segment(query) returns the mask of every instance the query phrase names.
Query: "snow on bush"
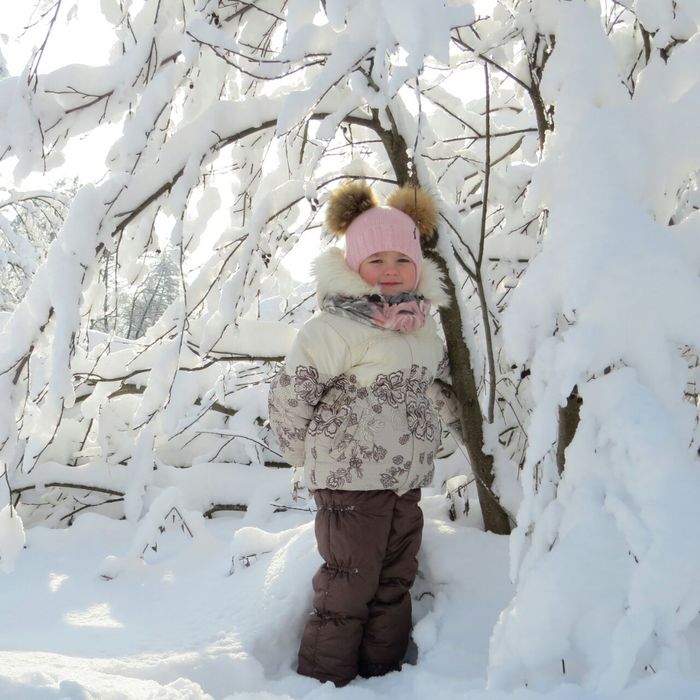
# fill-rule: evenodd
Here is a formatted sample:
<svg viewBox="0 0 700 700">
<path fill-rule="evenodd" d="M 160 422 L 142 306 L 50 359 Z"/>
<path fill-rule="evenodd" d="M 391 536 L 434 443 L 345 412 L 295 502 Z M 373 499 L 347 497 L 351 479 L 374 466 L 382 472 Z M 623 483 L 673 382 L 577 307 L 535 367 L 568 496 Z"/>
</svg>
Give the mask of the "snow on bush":
<svg viewBox="0 0 700 700">
<path fill-rule="evenodd" d="M 5 573 L 10 573 L 14 570 L 16 560 L 25 543 L 25 534 L 23 524 L 21 519 L 11 505 L 5 505 L 0 512 L 0 569 Z"/>
<path fill-rule="evenodd" d="M 700 114 L 700 78 L 695 67 L 700 56 L 700 36 L 696 35 L 664 64 L 657 58 L 640 75 L 638 91 L 630 99 L 617 76 L 616 59 L 592 9 L 583 2 L 558 5 L 557 45 L 544 73 L 542 88 L 555 107 L 557 123 L 528 194 L 528 206 L 548 209 L 548 229 L 541 252 L 524 276 L 505 316 L 506 347 L 519 362 L 530 362 L 534 408 L 528 429 L 529 443 L 524 479 L 525 495 L 511 544 L 512 574 L 518 580 L 515 598 L 503 613 L 492 640 L 489 677 L 492 687 L 549 687 L 560 682 L 580 682 L 605 691 L 618 691 L 633 679 L 658 671 L 688 670 L 687 631 L 700 606 L 700 528 L 693 504 L 700 496 L 700 476 L 693 444 L 698 408 L 684 398 L 689 373 L 684 349 L 700 350 L 700 304 L 687 301 L 700 299 L 697 257 L 685 254 L 698 224 L 676 233 L 669 226 L 678 192 L 700 164 L 700 141 L 691 131 Z M 566 467 L 561 481 L 549 452 L 557 437 L 557 412 L 576 385 L 582 401 L 579 427 L 566 455 Z"/>
</svg>

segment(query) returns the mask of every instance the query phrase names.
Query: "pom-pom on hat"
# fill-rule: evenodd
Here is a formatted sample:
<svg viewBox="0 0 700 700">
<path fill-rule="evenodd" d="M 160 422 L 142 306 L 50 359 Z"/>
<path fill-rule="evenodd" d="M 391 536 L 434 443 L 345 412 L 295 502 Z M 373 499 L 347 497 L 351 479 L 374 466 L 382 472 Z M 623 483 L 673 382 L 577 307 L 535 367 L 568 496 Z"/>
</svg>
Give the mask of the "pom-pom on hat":
<svg viewBox="0 0 700 700">
<path fill-rule="evenodd" d="M 434 245 L 436 239 L 437 209 L 431 197 L 421 189 L 410 186 L 404 186 L 392 194 L 387 201 L 387 206 L 379 206 L 376 196 L 366 182 L 358 181 L 341 186 L 331 194 L 328 205 L 326 223 L 329 230 L 337 236 L 345 236 L 346 246 L 345 258 L 348 266 L 358 272 L 361 263 L 373 254 L 384 251 L 396 251 L 404 254 L 415 263 L 418 280 L 422 269 L 422 248 Z"/>
</svg>

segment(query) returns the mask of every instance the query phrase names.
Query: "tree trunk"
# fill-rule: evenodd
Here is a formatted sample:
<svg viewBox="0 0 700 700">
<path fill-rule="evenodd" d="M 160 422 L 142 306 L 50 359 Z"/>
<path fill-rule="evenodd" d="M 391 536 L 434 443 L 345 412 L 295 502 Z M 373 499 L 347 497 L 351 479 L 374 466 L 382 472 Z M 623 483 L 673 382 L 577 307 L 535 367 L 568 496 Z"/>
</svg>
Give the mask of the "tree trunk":
<svg viewBox="0 0 700 700">
<path fill-rule="evenodd" d="M 546 105 L 540 90 L 540 83 L 546 62 L 551 53 L 554 43 L 554 38 L 550 37 L 551 48 L 543 53 L 541 66 L 537 62 L 537 50 L 533 51 L 530 60 L 530 87 L 528 91 L 536 116 L 540 146 L 540 150 L 544 149 L 546 135 L 554 130 L 552 107 Z M 565 450 L 572 441 L 578 427 L 581 400 L 575 387 L 564 406 L 558 410 L 558 436 L 556 452 L 556 461 L 559 474 L 563 474 L 565 467 Z"/>
<path fill-rule="evenodd" d="M 573 439 L 579 424 L 579 416 L 582 400 L 577 394 L 576 387 L 568 398 L 565 406 L 560 408 L 558 416 L 559 422 L 556 459 L 559 476 L 562 476 L 565 466 L 565 451 Z"/>
<path fill-rule="evenodd" d="M 469 350 L 463 336 L 463 321 L 457 301 L 455 287 L 447 272 L 447 268 L 443 259 L 432 251 L 429 255 L 441 268 L 451 302 L 448 307 L 439 309 L 447 346 L 453 389 L 459 404 L 462 433 L 473 473 L 475 477 L 479 501 L 486 530 L 498 534 L 510 534 L 511 524 L 508 515 L 499 502 L 492 489 L 494 478 L 493 456 L 484 452 L 483 415 L 480 404 Z"/>
</svg>

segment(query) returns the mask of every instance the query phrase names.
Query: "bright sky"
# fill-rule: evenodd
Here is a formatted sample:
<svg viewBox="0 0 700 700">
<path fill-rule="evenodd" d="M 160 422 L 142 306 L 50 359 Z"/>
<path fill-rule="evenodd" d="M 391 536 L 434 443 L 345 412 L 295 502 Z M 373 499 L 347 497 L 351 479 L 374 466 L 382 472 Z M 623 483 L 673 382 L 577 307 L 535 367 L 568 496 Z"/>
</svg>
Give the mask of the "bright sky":
<svg viewBox="0 0 700 700">
<path fill-rule="evenodd" d="M 94 0 L 88 2 L 78 0 L 72 3 L 62 3 L 60 21 L 69 18 L 67 25 L 62 31 L 63 39 L 59 45 L 55 39 L 49 38 L 42 60 L 41 68 L 45 71 L 71 63 L 81 63 L 91 65 L 98 65 L 106 60 L 111 42 L 109 38 L 109 29 L 99 8 L 99 3 Z M 25 27 L 39 16 L 32 13 L 33 1 L 0 0 L 0 48 L 5 58 L 10 74 L 20 73 L 31 55 L 32 50 L 42 42 L 48 26 L 45 21 L 41 21 L 37 26 L 25 31 Z"/>
<path fill-rule="evenodd" d="M 113 32 L 101 13 L 99 3 L 95 0 L 75 0 L 71 3 L 64 0 L 61 7 L 58 23 L 67 23 L 61 28 L 60 39 L 58 33 L 49 37 L 40 66 L 40 72 L 47 72 L 68 64 L 102 65 L 109 60 L 109 50 L 113 43 Z M 18 75 L 25 69 L 34 49 L 44 41 L 49 24 L 45 19 L 29 29 L 24 29 L 31 24 L 36 24 L 36 18 L 41 15 L 33 12 L 34 0 L 0 0 L 0 49 L 11 75 Z M 66 167 L 61 169 L 61 173 L 51 172 L 46 175 L 30 176 L 24 184 L 29 187 L 46 185 L 47 179 L 78 176 L 83 181 L 98 180 L 105 171 L 103 154 L 110 139 L 105 139 L 104 134 L 97 134 L 72 141 L 66 148 Z M 52 3 L 44 3 L 50 8 Z"/>
</svg>

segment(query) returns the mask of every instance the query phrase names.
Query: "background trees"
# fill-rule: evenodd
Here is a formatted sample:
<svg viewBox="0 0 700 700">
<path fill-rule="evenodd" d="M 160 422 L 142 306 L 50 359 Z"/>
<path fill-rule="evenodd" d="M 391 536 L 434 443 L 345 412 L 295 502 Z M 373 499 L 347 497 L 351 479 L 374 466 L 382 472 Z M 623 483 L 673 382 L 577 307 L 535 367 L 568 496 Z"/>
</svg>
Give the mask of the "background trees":
<svg viewBox="0 0 700 700">
<path fill-rule="evenodd" d="M 311 313 L 311 290 L 293 283 L 284 265 L 296 245 L 315 250 L 326 193 L 345 177 L 365 177 L 380 188 L 412 180 L 432 192 L 441 207 L 441 236 L 437 254 L 455 301 L 442 317 L 470 465 L 487 529 L 513 535 L 513 577 L 520 573 L 518 603 L 528 609 L 528 592 L 557 577 L 581 544 L 565 535 L 597 523 L 619 550 L 641 563 L 680 531 L 647 515 L 645 508 L 671 515 L 676 492 L 648 505 L 657 482 L 636 487 L 638 465 L 684 487 L 698 444 L 697 411 L 697 204 L 698 141 L 689 125 L 698 111 L 697 48 L 698 9 L 688 0 L 652 2 L 509 0 L 473 5 L 467 3 L 316 0 L 136 2 L 104 0 L 100 6 L 114 42 L 110 62 L 101 66 L 68 65 L 45 73 L 41 62 L 80 3 L 61 1 L 39 5 L 44 39 L 23 73 L 0 82 L 0 154 L 14 169 L 7 202 L 15 201 L 24 174 L 58 167 L 71 139 L 103 129 L 110 143 L 103 179 L 80 188 L 40 267 L 24 252 L 16 260 L 32 283 L 3 327 L 0 361 L 0 450 L 6 486 L 3 495 L 24 518 L 66 522 L 79 510 L 101 504 L 138 522 L 161 490 L 175 484 L 204 512 L 247 507 L 262 482 L 275 499 L 284 491 L 265 424 L 264 384 L 290 341 L 290 328 Z M 607 618 L 609 639 L 636 624 L 635 645 L 615 647 L 612 666 L 594 656 L 598 637 L 577 629 L 573 619 L 548 659 L 528 659 L 521 627 L 550 619 L 532 604 L 532 616 L 506 614 L 494 640 L 494 684 L 552 676 L 552 663 L 567 653 L 586 660 L 569 666 L 619 684 L 658 628 L 635 617 L 629 591 L 645 584 L 633 565 L 602 583 L 619 591 L 620 610 L 604 614 L 573 588 L 551 605 L 551 617 L 578 606 Z M 652 655 L 675 645 L 682 624 L 650 647 Z M 663 605 L 668 612 L 690 591 L 678 589 Z M 599 506 L 573 507 L 593 489 Z M 592 552 L 590 566 L 615 553 Z M 133 313 L 122 313 L 127 289 Z"/>
<path fill-rule="evenodd" d="M 451 200 L 456 207 L 465 196 L 464 173 L 467 167 L 476 211 L 485 130 L 504 107 L 496 105 L 486 115 L 455 113 L 443 82 L 469 75 L 474 57 L 449 35 L 475 21 L 471 8 L 424 7 L 416 16 L 432 30 L 423 36 L 392 24 L 397 18 L 391 5 L 361 4 L 351 10 L 330 2 L 324 12 L 311 1 L 288 4 L 204 3 L 175 6 L 148 2 L 138 9 L 107 3 L 103 8 L 119 39 L 112 64 L 103 68 L 67 67 L 39 76 L 41 52 L 11 87 L 21 93 L 33 119 L 7 136 L 6 154 L 22 149 L 22 168 L 49 166 L 72 136 L 123 119 L 122 133 L 109 153 L 107 180 L 78 194 L 61 238 L 62 253 L 48 258 L 44 273 L 57 286 L 69 260 L 78 283 L 67 301 L 63 289 L 26 302 L 14 318 L 26 318 L 29 307 L 36 321 L 5 359 L 7 385 L 28 381 L 42 416 L 43 435 L 22 424 L 28 438 L 8 430 L 4 446 L 8 464 L 28 473 L 60 443 L 67 419 L 81 425 L 81 446 L 93 451 L 109 414 L 120 415 L 116 403 L 132 403 L 134 395 L 150 397 L 129 427 L 135 438 L 146 425 L 161 423 L 184 369 L 205 376 L 212 385 L 229 377 L 231 356 L 249 355 L 258 360 L 282 356 L 285 346 L 272 347 L 270 352 L 239 352 L 223 342 L 240 320 L 265 315 L 258 300 L 274 294 L 288 295 L 279 265 L 302 231 L 313 229 L 324 193 L 342 178 L 361 176 L 388 183 L 419 180 L 441 200 L 437 177 L 450 178 Z M 110 349 L 91 350 L 89 328 L 129 337 L 141 321 L 119 319 L 118 289 L 127 286 L 139 304 L 138 288 L 151 270 L 147 264 L 167 243 L 177 249 L 181 291 L 144 345 L 131 348 L 137 357 L 149 356 L 134 385 L 131 371 L 115 377 L 101 368 L 112 363 Z M 492 491 L 493 461 L 484 445 L 478 383 L 463 336 L 461 313 L 455 304 L 448 338 L 455 361 L 456 384 L 470 389 L 462 398 L 472 461 L 476 464 L 488 527 L 506 532 L 511 526 Z M 83 426 L 84 415 L 74 409 L 98 386 L 108 386 L 109 408 L 100 402 L 99 417 Z M 38 336 L 51 348 L 52 383 L 25 373 L 32 359 L 42 365 Z M 447 63 L 452 50 L 458 71 L 448 73 L 435 62 L 423 78 L 423 59 L 432 53 Z M 46 7 L 47 38 L 60 27 L 61 6 Z M 481 269 L 475 271 L 475 303 L 487 304 Z M 490 423 L 495 402 L 493 349 L 489 348 Z M 471 138 L 454 157 L 446 154 L 467 127 Z M 428 126 L 428 116 L 445 122 L 447 141 Z M 153 430 L 156 443 L 170 443 L 175 437 L 159 425 Z M 81 295 L 90 300 L 78 322 L 75 310 Z M 86 368 L 77 372 L 75 353 L 85 353 Z M 524 134 L 504 135 L 510 149 Z M 184 401 L 202 404 L 199 388 Z M 183 353 L 193 353 L 191 366 L 183 367 Z M 490 341 L 490 324 L 486 312 L 485 339 Z M 129 454 L 107 452 L 125 462 Z M 445 256 L 454 260 L 446 237 Z M 152 363 L 163 373 L 157 382 Z M 366 22 L 375 19 L 381 31 Z M 197 411 L 198 421 L 209 411 Z M 203 454 L 218 452 L 203 446 Z"/>
</svg>

